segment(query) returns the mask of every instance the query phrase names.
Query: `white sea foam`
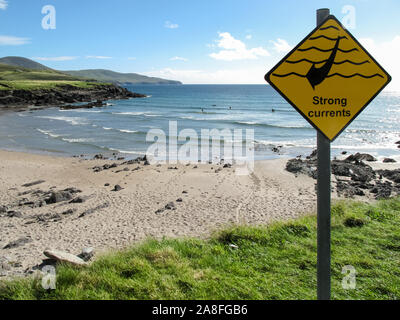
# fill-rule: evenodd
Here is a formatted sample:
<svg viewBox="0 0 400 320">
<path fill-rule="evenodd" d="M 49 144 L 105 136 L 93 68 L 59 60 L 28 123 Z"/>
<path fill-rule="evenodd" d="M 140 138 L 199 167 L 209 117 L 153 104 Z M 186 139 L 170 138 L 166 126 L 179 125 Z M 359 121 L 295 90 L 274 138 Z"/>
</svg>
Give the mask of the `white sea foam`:
<svg viewBox="0 0 400 320">
<path fill-rule="evenodd" d="M 117 115 L 124 115 L 139 116 L 154 117 L 158 117 L 162 115 L 158 114 L 155 114 L 147 112 L 112 112 L 112 114 Z"/>
<path fill-rule="evenodd" d="M 71 124 L 72 125 L 81 125 L 88 124 L 84 121 L 88 119 L 77 117 L 66 117 L 58 116 L 60 117 L 54 116 L 37 116 L 37 118 L 47 119 L 60 121 L 64 121 Z"/>
<path fill-rule="evenodd" d="M 56 134 L 55 134 L 50 131 L 42 130 L 44 129 L 37 128 L 36 130 L 42 133 L 43 134 L 44 134 L 53 138 L 57 138 L 61 136 Z"/>
<path fill-rule="evenodd" d="M 95 140 L 91 138 L 62 138 L 60 139 L 66 142 L 73 143 L 85 143 L 94 142 Z"/>
</svg>

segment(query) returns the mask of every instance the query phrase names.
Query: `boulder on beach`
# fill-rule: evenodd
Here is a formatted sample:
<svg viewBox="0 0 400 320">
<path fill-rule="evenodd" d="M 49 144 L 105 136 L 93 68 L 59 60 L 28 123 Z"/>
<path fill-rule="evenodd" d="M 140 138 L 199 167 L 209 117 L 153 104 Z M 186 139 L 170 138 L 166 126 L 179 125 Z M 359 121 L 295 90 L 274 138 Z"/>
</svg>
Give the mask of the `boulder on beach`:
<svg viewBox="0 0 400 320">
<path fill-rule="evenodd" d="M 60 262 L 72 264 L 72 265 L 83 266 L 87 265 L 87 263 L 82 259 L 72 254 L 56 250 L 47 250 L 43 251 L 44 255 L 51 259 L 53 259 Z"/>
<path fill-rule="evenodd" d="M 374 162 L 378 160 L 370 154 L 360 153 L 356 153 L 355 155 L 351 155 L 345 159 L 345 160 L 349 162 L 360 161 Z"/>
<path fill-rule="evenodd" d="M 56 192 L 52 192 L 50 196 L 50 197 L 45 200 L 47 204 L 52 204 L 65 201 L 71 200 L 73 196 L 72 195 L 70 192 L 66 191 L 58 191 Z"/>
<path fill-rule="evenodd" d="M 396 163 L 397 161 L 391 158 L 385 158 L 383 161 L 383 163 Z"/>
</svg>

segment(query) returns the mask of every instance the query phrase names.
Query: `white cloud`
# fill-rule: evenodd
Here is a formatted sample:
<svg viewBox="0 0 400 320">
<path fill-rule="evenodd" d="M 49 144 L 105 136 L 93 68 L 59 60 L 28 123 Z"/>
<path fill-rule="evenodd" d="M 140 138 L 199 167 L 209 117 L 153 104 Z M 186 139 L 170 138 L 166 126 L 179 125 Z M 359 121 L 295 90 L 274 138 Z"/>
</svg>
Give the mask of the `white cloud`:
<svg viewBox="0 0 400 320">
<path fill-rule="evenodd" d="M 265 57 L 270 55 L 268 51 L 261 47 L 247 49 L 246 45 L 241 41 L 235 38 L 228 32 L 219 33 L 220 38 L 217 42 L 217 46 L 223 49 L 216 53 L 209 54 L 211 55 L 209 56 L 217 60 L 231 61 L 236 60 L 242 60 L 257 59 L 260 57 Z"/>
<path fill-rule="evenodd" d="M 106 56 L 95 56 L 89 55 L 85 57 L 88 59 L 112 59 L 112 57 Z"/>
<path fill-rule="evenodd" d="M 169 60 L 174 61 L 183 61 L 185 62 L 189 60 L 186 58 L 181 57 L 177 56 L 173 57 Z"/>
<path fill-rule="evenodd" d="M 278 38 L 277 41 L 271 41 L 274 45 L 274 50 L 278 52 L 279 53 L 285 53 L 289 52 L 292 48 L 292 46 L 290 46 L 286 40 Z"/>
<path fill-rule="evenodd" d="M 396 90 L 400 90 L 400 64 L 398 54 L 400 51 L 400 35 L 397 35 L 390 41 L 379 43 L 370 38 L 360 39 L 360 42 L 365 48 L 377 61 L 392 77 L 392 81 L 388 88 Z"/>
<path fill-rule="evenodd" d="M 6 9 L 8 5 L 7 1 L 5 0 L 0 0 L 0 9 L 2 10 L 6 10 Z"/>
<path fill-rule="evenodd" d="M 170 21 L 166 21 L 164 26 L 166 27 L 164 28 L 175 29 L 179 28 L 179 25 L 177 24 L 171 23 Z"/>
<path fill-rule="evenodd" d="M 251 40 L 252 39 L 252 35 L 250 34 L 248 35 L 246 35 L 246 39 Z"/>
<path fill-rule="evenodd" d="M 60 56 L 58 57 L 34 57 L 30 58 L 33 60 L 46 61 L 68 61 L 77 59 L 79 57 L 69 56 Z"/>
<path fill-rule="evenodd" d="M 12 36 L 4 36 L 0 35 L 0 45 L 21 45 L 26 44 L 30 42 L 30 39 L 28 38 L 24 38 Z"/>
<path fill-rule="evenodd" d="M 265 84 L 264 75 L 269 68 L 264 66 L 250 69 L 226 69 L 213 71 L 209 71 L 194 69 L 178 69 L 166 68 L 156 71 L 145 72 L 144 74 L 148 76 L 165 78 L 166 79 L 177 80 L 189 84 Z"/>
</svg>

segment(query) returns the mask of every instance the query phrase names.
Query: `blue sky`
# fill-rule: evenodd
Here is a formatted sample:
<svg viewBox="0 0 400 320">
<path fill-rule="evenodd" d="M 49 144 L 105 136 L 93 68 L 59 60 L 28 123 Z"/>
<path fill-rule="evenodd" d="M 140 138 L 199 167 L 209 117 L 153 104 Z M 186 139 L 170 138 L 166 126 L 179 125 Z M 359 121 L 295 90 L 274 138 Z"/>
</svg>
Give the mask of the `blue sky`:
<svg viewBox="0 0 400 320">
<path fill-rule="evenodd" d="M 397 61 L 397 53 L 400 48 L 400 0 L 346 0 L 342 1 L 290 0 L 145 0 L 115 0 L 111 1 L 97 0 L 0 0 L 0 56 L 16 55 L 30 58 L 56 69 L 65 70 L 97 68 L 109 69 L 121 72 L 133 72 L 181 80 L 185 83 L 264 83 L 263 75 L 315 27 L 315 10 L 322 7 L 329 7 L 339 20 L 350 16 L 342 11 L 346 5 L 355 9 L 355 28 L 351 27 L 350 32 L 363 43 L 394 78 L 394 84 L 400 87 L 396 80 L 400 67 Z M 42 7 L 50 4 L 56 9 L 55 29 L 42 29 Z"/>
</svg>

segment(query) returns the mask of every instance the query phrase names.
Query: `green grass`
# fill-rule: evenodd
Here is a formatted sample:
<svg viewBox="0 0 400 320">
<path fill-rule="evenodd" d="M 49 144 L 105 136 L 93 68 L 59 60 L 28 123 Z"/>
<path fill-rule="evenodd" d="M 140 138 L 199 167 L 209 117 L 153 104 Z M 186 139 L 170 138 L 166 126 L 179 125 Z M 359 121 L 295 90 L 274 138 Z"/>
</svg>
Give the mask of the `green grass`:
<svg viewBox="0 0 400 320">
<path fill-rule="evenodd" d="M 95 82 L 69 75 L 55 70 L 35 70 L 2 64 L 0 62 L 0 90 L 28 90 L 49 89 L 53 89 L 60 85 L 66 85 L 66 84 L 75 86 L 79 88 L 91 88 L 102 83 Z"/>
<path fill-rule="evenodd" d="M 263 227 L 235 227 L 218 233 L 208 240 L 186 239 L 148 240 L 129 249 L 104 255 L 88 267 L 80 268 L 63 265 L 57 269 L 57 289 L 48 291 L 42 289 L 39 280 L 27 279 L 2 282 L 0 286 L 0 299 L 316 299 L 316 216 L 309 216 L 296 220 Z M 350 202 L 338 202 L 332 207 L 332 299 L 400 299 L 400 198 L 369 204 Z M 356 290 L 342 289 L 342 268 L 346 265 L 353 265 L 357 272 Z M 232 248 L 230 244 L 237 245 L 238 249 Z"/>
<path fill-rule="evenodd" d="M 105 83 L 101 83 L 81 81 L 70 81 L 48 80 L 24 80 L 22 81 L 0 81 L 0 90 L 29 90 L 50 89 L 54 89 L 59 86 L 66 85 L 71 85 L 78 88 L 87 89 L 93 88 L 100 85 L 108 85 Z"/>
</svg>

